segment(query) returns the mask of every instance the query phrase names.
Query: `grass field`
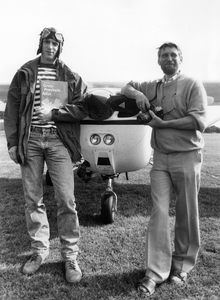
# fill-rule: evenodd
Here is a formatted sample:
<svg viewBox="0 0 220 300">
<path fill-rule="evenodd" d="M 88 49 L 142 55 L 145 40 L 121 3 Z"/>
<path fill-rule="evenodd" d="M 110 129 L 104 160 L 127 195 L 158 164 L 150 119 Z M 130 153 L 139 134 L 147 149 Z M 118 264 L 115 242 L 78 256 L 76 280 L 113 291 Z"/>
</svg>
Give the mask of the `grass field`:
<svg viewBox="0 0 220 300">
<path fill-rule="evenodd" d="M 0 300 L 7 300 L 130 300 L 143 299 L 136 291 L 137 281 L 144 275 L 144 252 L 145 234 L 152 206 L 150 196 L 149 172 L 151 167 L 150 165 L 143 169 L 136 172 L 129 173 L 129 182 L 122 173 L 118 179 L 114 179 L 114 190 L 118 197 L 118 211 L 113 224 L 103 225 L 100 216 L 100 196 L 106 188 L 106 183 L 98 176 L 86 184 L 75 176 L 75 191 L 77 206 L 81 227 L 80 251 L 78 260 L 83 273 L 83 280 L 77 285 L 66 284 L 62 272 L 56 223 L 56 203 L 54 202 L 53 187 L 44 186 L 44 194 L 51 230 L 51 249 L 50 254 L 45 263 L 35 275 L 28 277 L 21 274 L 21 269 L 30 252 L 30 242 L 27 234 L 24 213 L 24 204 L 19 167 L 9 160 L 4 139 L 4 134 L 0 131 L 0 189 L 1 193 L 0 210 L 0 247 L 1 251 L 0 264 Z M 190 274 L 187 285 L 183 288 L 175 288 L 167 282 L 161 285 L 150 299 L 165 300 L 196 300 L 218 300 L 220 293 L 219 281 L 220 275 L 220 198 L 220 134 L 204 134 L 206 145 L 204 152 L 204 160 L 199 198 L 201 233 L 201 246 L 197 264 Z M 170 207 L 170 218 L 172 229 L 175 220 L 174 209 L 174 199 L 172 199 Z"/>
</svg>

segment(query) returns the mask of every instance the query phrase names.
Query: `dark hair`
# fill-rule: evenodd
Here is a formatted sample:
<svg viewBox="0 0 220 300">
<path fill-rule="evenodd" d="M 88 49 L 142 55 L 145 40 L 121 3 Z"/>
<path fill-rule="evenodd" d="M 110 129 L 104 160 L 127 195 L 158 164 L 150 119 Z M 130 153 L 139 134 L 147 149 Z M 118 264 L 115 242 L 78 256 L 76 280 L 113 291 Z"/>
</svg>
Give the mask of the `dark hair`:
<svg viewBox="0 0 220 300">
<path fill-rule="evenodd" d="M 166 47 L 175 48 L 178 50 L 180 58 L 182 59 L 182 52 L 179 46 L 174 43 L 170 42 L 167 42 L 163 43 L 160 47 L 156 48 L 160 50 L 158 50 L 158 58 L 160 57 L 161 51 L 165 49 Z"/>
</svg>

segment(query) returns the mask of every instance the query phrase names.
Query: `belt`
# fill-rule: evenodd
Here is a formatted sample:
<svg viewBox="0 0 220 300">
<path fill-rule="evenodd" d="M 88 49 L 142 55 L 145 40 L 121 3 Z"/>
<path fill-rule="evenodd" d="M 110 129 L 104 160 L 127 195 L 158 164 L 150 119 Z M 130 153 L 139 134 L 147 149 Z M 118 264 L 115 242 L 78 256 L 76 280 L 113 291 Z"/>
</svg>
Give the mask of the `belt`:
<svg viewBox="0 0 220 300">
<path fill-rule="evenodd" d="M 35 132 L 42 133 L 46 132 L 50 134 L 57 134 L 57 129 L 53 127 L 48 128 L 44 127 L 31 126 L 31 132 Z"/>
</svg>

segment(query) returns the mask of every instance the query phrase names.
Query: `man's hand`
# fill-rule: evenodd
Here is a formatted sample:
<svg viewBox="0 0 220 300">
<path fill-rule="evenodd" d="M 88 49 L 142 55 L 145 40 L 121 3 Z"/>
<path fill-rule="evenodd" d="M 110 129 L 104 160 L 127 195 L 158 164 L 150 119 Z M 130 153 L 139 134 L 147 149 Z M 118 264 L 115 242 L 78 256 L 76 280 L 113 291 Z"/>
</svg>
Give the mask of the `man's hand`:
<svg viewBox="0 0 220 300">
<path fill-rule="evenodd" d="M 199 130 L 199 128 L 198 124 L 194 118 L 195 117 L 189 116 L 191 115 L 177 119 L 169 120 L 165 121 L 158 117 L 152 112 L 154 111 L 149 110 L 150 115 L 152 116 L 152 120 L 148 123 L 149 126 L 157 128 L 171 128 L 181 130 Z"/>
<path fill-rule="evenodd" d="M 136 104 L 139 109 L 140 109 L 140 111 L 144 113 L 145 112 L 149 110 L 150 106 L 150 104 L 148 98 L 142 93 L 138 91 L 136 91 L 136 95 L 135 96 L 136 100 Z"/>
<path fill-rule="evenodd" d="M 52 113 L 51 108 L 50 108 L 46 106 L 43 106 L 41 107 L 37 109 L 36 108 L 36 113 L 38 117 L 41 120 L 39 121 L 46 122 L 51 121 L 52 117 Z"/>
<path fill-rule="evenodd" d="M 8 151 L 10 158 L 17 164 L 18 164 L 17 153 L 17 146 L 12 146 L 14 147 L 11 147 Z"/>
<path fill-rule="evenodd" d="M 148 124 L 149 126 L 154 127 L 160 128 L 164 127 L 164 121 L 160 118 L 156 116 L 152 110 L 149 110 L 150 116 L 151 114 L 152 119 Z"/>
</svg>

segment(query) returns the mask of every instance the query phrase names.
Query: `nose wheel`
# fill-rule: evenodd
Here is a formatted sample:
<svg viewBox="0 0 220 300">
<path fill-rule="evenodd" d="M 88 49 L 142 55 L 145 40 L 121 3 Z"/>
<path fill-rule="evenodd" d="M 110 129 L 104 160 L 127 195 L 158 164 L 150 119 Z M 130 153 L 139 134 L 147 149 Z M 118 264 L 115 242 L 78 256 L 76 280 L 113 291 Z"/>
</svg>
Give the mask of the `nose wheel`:
<svg viewBox="0 0 220 300">
<path fill-rule="evenodd" d="M 112 224 L 114 221 L 115 214 L 117 210 L 117 195 L 113 192 L 112 187 L 112 178 L 109 178 L 108 181 L 108 185 L 105 192 L 101 195 L 101 214 L 102 222 L 105 224 Z"/>
</svg>

